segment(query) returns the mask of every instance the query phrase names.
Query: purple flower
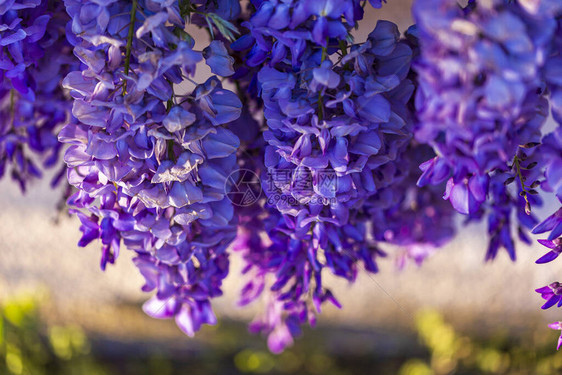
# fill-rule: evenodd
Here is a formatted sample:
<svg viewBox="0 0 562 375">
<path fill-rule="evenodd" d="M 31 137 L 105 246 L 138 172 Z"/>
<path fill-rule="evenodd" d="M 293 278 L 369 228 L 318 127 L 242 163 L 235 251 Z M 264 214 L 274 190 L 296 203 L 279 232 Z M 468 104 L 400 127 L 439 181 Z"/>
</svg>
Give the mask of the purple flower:
<svg viewBox="0 0 562 375">
<path fill-rule="evenodd" d="M 540 288 L 536 289 L 535 291 L 540 294 L 543 299 L 548 301 L 540 308 L 547 309 L 557 304 L 558 302 L 558 307 L 562 307 L 562 288 L 561 284 L 557 282 L 553 282 L 547 286 Z"/>
<path fill-rule="evenodd" d="M 396 25 L 380 20 L 365 42 L 353 45 L 350 34 L 364 13 L 360 0 L 285 1 L 255 0 L 248 7 L 256 12 L 242 12 L 239 2 L 230 0 L 181 2 L 108 0 L 104 1 L 66 0 L 68 40 L 80 64 L 57 63 L 37 69 L 38 56 L 48 51 L 49 43 L 34 45 L 50 37 L 51 19 L 43 13 L 27 18 L 28 30 L 11 21 L 8 7 L 1 4 L 0 73 L 11 89 L 0 91 L 0 99 L 16 92 L 19 116 L 28 131 L 30 147 L 44 147 L 36 127 L 30 127 L 35 112 L 49 110 L 32 104 L 41 94 L 54 92 L 64 72 L 63 86 L 72 98 L 72 116 L 65 107 L 46 129 L 65 122 L 58 139 L 68 145 L 64 159 L 68 167 L 68 182 L 77 190 L 67 201 L 81 222 L 81 247 L 99 239 L 102 269 L 115 262 L 123 248 L 135 252 L 134 263 L 145 280 L 142 290 L 152 295 L 142 309 L 157 319 L 174 319 L 179 328 L 190 337 L 205 324 L 216 324 L 211 301 L 222 294 L 222 282 L 228 274 L 231 250 L 244 261 L 240 306 L 265 297 L 265 309 L 250 325 L 250 331 L 265 333 L 270 351 L 278 353 L 295 341 L 304 323 L 313 326 L 325 302 L 342 307 L 325 283 L 326 272 L 354 283 L 360 270 L 377 273 L 380 258 L 393 254 L 402 267 L 408 258 L 419 264 L 455 235 L 455 213 L 467 214 L 467 222 L 487 218 L 490 238 L 486 259 L 493 259 L 502 247 L 515 260 L 514 219 L 520 239 L 529 242 L 525 227 L 540 233 L 551 231 L 549 239 L 539 241 L 551 250 L 536 262 L 552 261 L 560 252 L 561 219 L 558 211 L 538 226 L 528 207 L 540 204 L 535 187 L 562 194 L 560 131 L 545 137 L 540 147 L 531 146 L 541 140 L 541 128 L 548 115 L 547 95 L 551 96 L 554 118 L 559 120 L 560 72 L 557 55 L 560 7 L 547 0 L 538 4 L 493 2 L 482 7 L 470 2 L 465 9 L 444 0 L 417 1 L 413 12 L 419 24 L 402 38 Z M 251 206 L 232 203 L 229 188 L 245 181 L 239 169 L 254 171 L 264 193 Z M 36 172 L 22 152 L 22 133 L 1 131 L 0 153 L 31 174 Z M 200 52 L 186 29 L 186 22 L 210 28 L 213 41 Z M 562 285 L 555 283 L 537 290 L 546 301 L 542 309 L 562 304 Z M 214 75 L 199 85 L 192 80 L 203 57 Z M 30 13 L 40 1 L 12 3 Z M 227 44 L 239 26 L 248 30 L 236 42 Z M 236 93 L 223 87 L 224 81 L 236 86 Z M 371 6 L 381 8 L 382 1 L 372 1 Z"/>
<path fill-rule="evenodd" d="M 313 78 L 311 82 L 310 87 L 313 91 L 318 91 L 316 87 L 325 87 L 329 89 L 334 89 L 339 85 L 340 81 L 340 76 L 332 70 L 332 63 L 327 60 L 322 63 L 318 68 L 313 68 Z"/>
<path fill-rule="evenodd" d="M 382 4 L 383 2 L 386 3 L 386 0 L 369 0 L 369 2 L 373 8 L 374 8 L 378 9 L 382 7 Z"/>
<path fill-rule="evenodd" d="M 476 175 L 457 183 L 455 183 L 453 178 L 448 180 L 445 194 L 443 198 L 450 201 L 454 208 L 459 212 L 463 214 L 469 214 L 477 211 L 481 203 L 485 201 L 488 188 L 489 179 L 485 176 L 476 176 Z"/>
<path fill-rule="evenodd" d="M 220 76 L 227 77 L 232 75 L 235 73 L 233 68 L 234 60 L 232 57 L 228 55 L 228 52 L 222 41 L 215 41 L 217 40 L 211 42 L 209 46 L 204 49 L 203 54 L 205 58 L 207 65 L 211 68 L 211 72 Z"/>
<path fill-rule="evenodd" d="M 516 157 L 520 145 L 538 141 L 540 137 L 540 128 L 546 119 L 545 109 L 546 104 L 539 72 L 543 61 L 537 57 L 546 52 L 549 35 L 553 32 L 549 27 L 538 33 L 531 25 L 535 16 L 528 14 L 515 3 L 505 6 L 500 2 L 489 7 L 468 7 L 463 10 L 455 4 L 441 0 L 417 1 L 413 7 L 420 44 L 420 56 L 414 67 L 418 73 L 419 83 L 416 99 L 418 126 L 416 130 L 416 139 L 433 147 L 438 155 L 439 162 L 435 161 L 431 166 L 423 166 L 426 171 L 419 184 L 431 183 L 430 173 L 438 177 L 437 182 L 449 172 L 453 177 L 446 194 L 456 209 L 465 214 L 473 213 L 485 202 L 489 187 L 485 181 L 495 172 L 509 170 L 508 164 Z M 507 80 L 504 73 L 508 70 L 514 74 Z"/>
<path fill-rule="evenodd" d="M 184 129 L 195 122 L 196 116 L 180 106 L 174 106 L 168 113 L 164 119 L 163 122 L 164 127 L 171 133 L 173 133 Z"/>
<path fill-rule="evenodd" d="M 64 167 L 57 164 L 61 147 L 56 138 L 56 134 L 67 119 L 71 106 L 59 84 L 62 76 L 78 63 L 71 58 L 71 50 L 63 31 L 68 18 L 64 16 L 63 4 L 55 1 L 9 1 L 0 6 L 0 87 L 0 167 L 0 178 L 8 171 L 12 179 L 18 182 L 24 192 L 29 181 L 42 175 L 37 162 L 46 168 L 57 166 L 61 169 L 52 181 L 53 186 L 57 184 L 64 172 Z"/>
<path fill-rule="evenodd" d="M 64 82 L 74 99 L 73 112 L 74 118 L 60 133 L 60 141 L 71 145 L 64 156 L 69 168 L 68 180 L 78 190 L 68 201 L 82 222 L 81 246 L 100 238 L 102 247 L 102 269 L 118 257 L 121 246 L 137 253 L 134 262 L 145 279 L 143 291 L 156 293 L 144 308 L 147 313 L 158 318 L 174 318 L 182 331 L 191 336 L 204 324 L 216 324 L 209 300 L 221 294 L 221 283 L 228 273 L 227 248 L 236 236 L 236 219 L 232 204 L 226 196 L 225 182 L 229 174 L 236 169 L 236 154 L 240 139 L 224 126 L 237 119 L 241 111 L 241 103 L 235 94 L 222 88 L 220 81 L 214 76 L 181 97 L 174 91 L 185 75 L 192 75 L 201 57 L 175 28 L 182 30 L 186 26 L 176 2 L 147 2 L 109 1 L 96 4 L 75 0 L 68 0 L 65 5 L 72 20 L 74 52 L 84 62 L 79 71 L 70 72 Z M 218 65 L 225 57 L 219 47 Z"/>
<path fill-rule="evenodd" d="M 280 62 L 290 55 L 292 64 L 299 68 L 306 59 L 304 55 L 311 46 L 327 46 L 329 40 L 336 44 L 338 40 L 345 40 L 350 30 L 363 16 L 363 10 L 358 0 L 345 0 L 295 1 L 288 3 L 276 0 L 266 0 L 256 4 L 257 9 L 248 22 L 241 24 L 251 32 L 243 36 L 234 43 L 232 47 L 238 50 L 251 49 L 246 58 L 246 65 L 251 66 L 258 66 L 268 59 L 275 64 Z"/>
<path fill-rule="evenodd" d="M 547 232 L 551 232 L 550 233 L 547 240 L 552 241 L 561 236 L 562 236 L 562 207 L 560 209 L 533 228 L 532 233 L 535 234 L 539 234 Z"/>
<path fill-rule="evenodd" d="M 218 0 L 210 2 L 201 0 L 197 0 L 192 2 L 192 4 L 197 4 L 201 3 L 202 7 L 201 11 L 205 13 L 214 13 L 223 19 L 228 20 L 233 20 L 239 17 L 241 10 L 241 5 L 239 0 Z"/>
<path fill-rule="evenodd" d="M 539 243 L 551 250 L 536 261 L 537 264 L 541 264 L 550 262 L 554 260 L 559 256 L 562 251 L 562 238 L 557 238 L 551 241 L 547 240 L 538 240 Z"/>
<path fill-rule="evenodd" d="M 441 0 L 416 1 L 412 9 L 418 25 L 413 32 L 419 39 L 420 54 L 413 67 L 418 74 L 418 88 L 416 94 L 416 106 L 417 124 L 414 136 L 419 142 L 430 145 L 438 156 L 420 166 L 424 172 L 418 182 L 419 186 L 438 183 L 449 178 L 444 198 L 449 199 L 453 207 L 474 221 L 487 217 L 490 240 L 486 259 L 494 259 L 499 248 L 506 248 L 511 258 L 515 260 L 515 248 L 510 226 L 513 209 L 517 212 L 519 238 L 526 242 L 530 241 L 525 231 L 536 224 L 531 212 L 531 204 L 540 206 L 541 200 L 533 196 L 540 175 L 541 166 L 541 153 L 524 145 L 540 142 L 541 130 L 549 113 L 542 72 L 546 60 L 541 57 L 548 55 L 556 24 L 551 10 L 544 9 L 540 12 L 520 3 L 491 2 L 488 7 L 470 3 L 463 9 L 456 4 Z M 502 181 L 518 183 L 516 188 L 504 188 Z M 556 167 L 551 170 L 553 185 L 557 187 Z M 510 74 L 509 80 L 505 74 L 508 70 Z"/>
</svg>

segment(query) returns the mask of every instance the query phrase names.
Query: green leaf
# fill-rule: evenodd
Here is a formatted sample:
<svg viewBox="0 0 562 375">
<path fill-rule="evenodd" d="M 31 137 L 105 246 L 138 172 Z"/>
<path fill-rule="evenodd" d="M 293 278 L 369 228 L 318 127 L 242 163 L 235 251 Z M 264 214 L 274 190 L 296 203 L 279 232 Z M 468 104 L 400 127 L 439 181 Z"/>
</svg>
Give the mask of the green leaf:
<svg viewBox="0 0 562 375">
<path fill-rule="evenodd" d="M 212 26 L 213 24 L 217 29 L 224 37 L 230 41 L 234 41 L 236 35 L 240 34 L 238 29 L 233 24 L 214 13 L 208 13 L 205 17 L 210 29 L 211 35 L 214 38 Z"/>
</svg>

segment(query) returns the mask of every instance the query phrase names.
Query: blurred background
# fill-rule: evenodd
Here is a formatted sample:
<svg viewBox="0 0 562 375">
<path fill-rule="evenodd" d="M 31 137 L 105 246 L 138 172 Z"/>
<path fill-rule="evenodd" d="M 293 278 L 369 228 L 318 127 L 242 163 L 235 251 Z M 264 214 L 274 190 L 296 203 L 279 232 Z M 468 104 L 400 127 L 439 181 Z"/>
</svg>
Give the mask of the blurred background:
<svg viewBox="0 0 562 375">
<path fill-rule="evenodd" d="M 149 297 L 140 291 L 143 280 L 130 260 L 133 256 L 124 250 L 115 265 L 102 272 L 99 268 L 99 243 L 82 249 L 76 246 L 80 236 L 78 219 L 55 214 L 61 191 L 50 190 L 47 175 L 23 196 L 14 184 L 5 180 L 0 182 L 0 345 L 0 374 L 237 374 L 242 373 L 309 374 L 552 374 L 562 372 L 562 357 L 554 351 L 558 333 L 547 328 L 547 324 L 557 319 L 556 310 L 540 311 L 541 299 L 533 290 L 556 280 L 557 264 L 535 265 L 533 261 L 545 252 L 538 247 L 518 246 L 518 260 L 513 264 L 502 251 L 494 263 L 483 262 L 487 242 L 485 225 L 472 225 L 465 228 L 453 242 L 433 255 L 420 268 L 411 262 L 400 272 L 392 257 L 400 254 L 399 248 L 390 251 L 391 257 L 380 263 L 381 271 L 378 275 L 361 275 L 355 285 L 328 278 L 326 285 L 331 287 L 343 306 L 342 310 L 326 306 L 315 329 L 305 329 L 303 337 L 281 355 L 268 353 L 265 338 L 249 334 L 245 326 L 261 308 L 259 304 L 241 309 L 235 304 L 241 287 L 240 264 L 232 257 L 232 270 L 225 284 L 224 295 L 213 303 L 220 323 L 213 327 L 206 327 L 193 338 L 183 335 L 172 320 L 160 321 L 145 316 L 140 305 Z M 404 31 L 412 22 L 409 16 L 410 1 L 391 0 L 382 10 L 369 12 L 356 35 L 356 41 L 364 41 L 378 19 L 392 19 Z M 552 212 L 547 208 L 536 212 L 543 218 Z"/>
</svg>

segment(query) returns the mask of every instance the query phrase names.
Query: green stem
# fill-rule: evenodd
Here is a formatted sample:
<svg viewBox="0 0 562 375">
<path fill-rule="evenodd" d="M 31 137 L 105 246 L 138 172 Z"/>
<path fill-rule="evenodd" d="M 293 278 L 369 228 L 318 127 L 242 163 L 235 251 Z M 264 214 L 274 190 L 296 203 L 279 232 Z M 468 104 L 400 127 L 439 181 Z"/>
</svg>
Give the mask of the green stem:
<svg viewBox="0 0 562 375">
<path fill-rule="evenodd" d="M 322 93 L 319 93 L 318 102 L 318 120 L 321 121 L 323 120 L 324 116 L 324 110 Z"/>
<path fill-rule="evenodd" d="M 322 47 L 321 62 L 324 62 L 325 58 L 326 60 L 327 54 L 327 47 Z"/>
<path fill-rule="evenodd" d="M 196 7 L 192 5 L 190 0 L 178 0 L 179 7 L 182 18 L 186 18 L 190 19 L 191 13 L 195 12 L 196 11 Z"/>
<path fill-rule="evenodd" d="M 526 192 L 526 187 L 525 187 L 521 173 L 519 159 L 516 157 L 515 156 L 514 162 L 516 167 L 517 175 L 519 179 L 522 191 Z"/>
<path fill-rule="evenodd" d="M 346 56 L 347 54 L 347 48 L 346 44 L 344 40 L 339 40 L 339 47 L 342 53 L 342 56 Z"/>
<path fill-rule="evenodd" d="M 12 89 L 10 91 L 10 111 L 12 119 L 12 126 L 14 125 L 15 119 L 15 91 L 16 90 Z"/>
<path fill-rule="evenodd" d="M 176 161 L 175 154 L 173 148 L 174 144 L 173 140 L 168 140 L 167 143 L 167 147 L 168 159 L 174 161 L 174 162 Z"/>
<path fill-rule="evenodd" d="M 322 121 L 324 117 L 324 114 L 323 99 L 321 91 L 319 94 L 318 101 L 318 117 L 319 121 Z M 324 62 L 327 56 L 327 47 L 322 47 L 321 62 L 321 63 Z"/>
<path fill-rule="evenodd" d="M 521 173 L 521 169 L 519 159 L 516 155 L 514 159 L 514 164 L 516 168 L 516 172 L 519 179 L 522 191 L 522 195 L 526 203 L 525 210 L 525 211 L 529 216 L 531 209 L 530 203 L 527 197 L 528 192 L 523 180 L 523 177 Z"/>
<path fill-rule="evenodd" d="M 132 3 L 130 22 L 127 39 L 126 49 L 126 53 L 124 67 L 124 73 L 127 77 L 129 73 L 132 45 L 133 39 L 136 19 L 136 15 L 138 3 L 138 0 L 133 0 Z M 127 82 L 125 79 L 123 87 L 123 97 L 126 93 L 127 87 Z"/>
</svg>

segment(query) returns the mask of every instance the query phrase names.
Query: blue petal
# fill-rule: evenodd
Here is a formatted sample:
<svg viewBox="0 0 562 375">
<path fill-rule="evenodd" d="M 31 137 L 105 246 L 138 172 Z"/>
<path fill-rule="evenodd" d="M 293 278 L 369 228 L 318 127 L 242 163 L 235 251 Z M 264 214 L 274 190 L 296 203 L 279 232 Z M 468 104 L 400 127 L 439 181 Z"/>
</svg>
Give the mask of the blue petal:
<svg viewBox="0 0 562 375">
<path fill-rule="evenodd" d="M 359 106 L 358 111 L 359 115 L 360 115 L 368 121 L 374 123 L 378 123 L 387 122 L 390 118 L 391 111 L 390 104 L 383 96 L 379 95 L 369 96 L 362 96 L 358 98 L 357 102 Z"/>
<path fill-rule="evenodd" d="M 203 54 L 206 60 L 207 65 L 211 68 L 211 72 L 218 75 L 224 77 L 232 76 L 235 72 L 233 67 L 234 61 L 232 57 L 228 55 L 228 52 L 222 41 L 213 40 L 207 48 L 204 49 Z"/>
<path fill-rule="evenodd" d="M 559 253 L 552 251 L 550 251 L 544 255 L 535 262 L 537 264 L 542 264 L 550 262 L 556 259 L 559 255 Z"/>
</svg>

